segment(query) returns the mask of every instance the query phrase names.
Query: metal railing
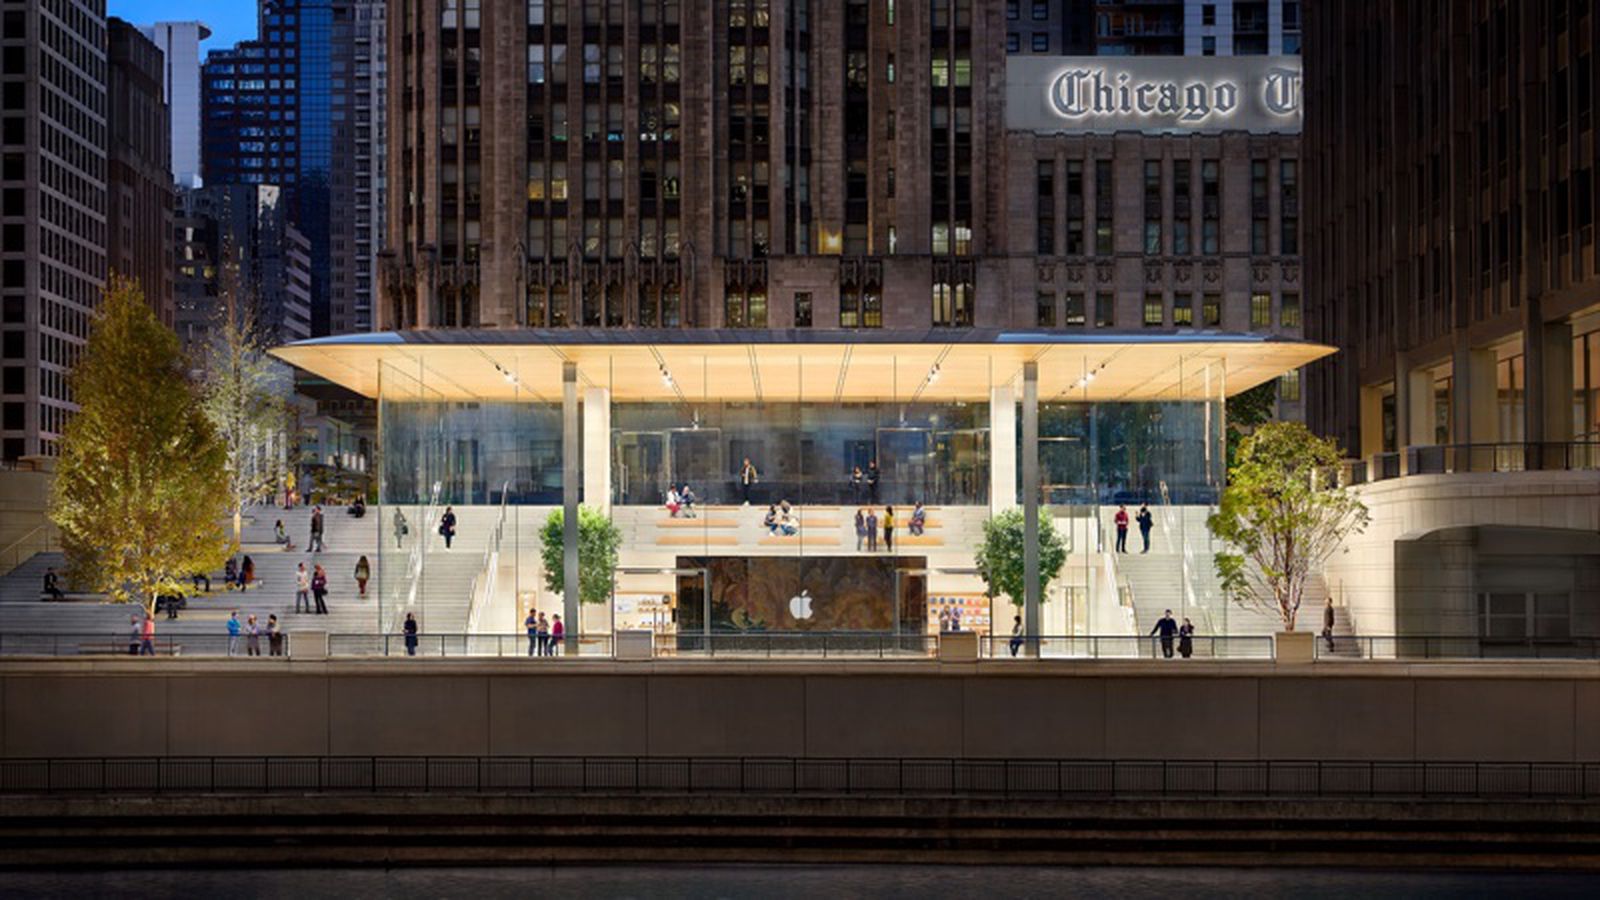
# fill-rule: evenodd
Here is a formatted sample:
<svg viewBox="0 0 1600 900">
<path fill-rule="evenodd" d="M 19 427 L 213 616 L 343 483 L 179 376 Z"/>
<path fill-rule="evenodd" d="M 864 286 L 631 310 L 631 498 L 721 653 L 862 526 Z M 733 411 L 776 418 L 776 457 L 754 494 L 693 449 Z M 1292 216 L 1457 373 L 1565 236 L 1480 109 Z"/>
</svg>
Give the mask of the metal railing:
<svg viewBox="0 0 1600 900">
<path fill-rule="evenodd" d="M 509 496 L 509 479 L 502 484 L 502 498 L 496 521 L 486 544 L 481 571 L 473 579 L 469 596 L 470 600 L 467 629 L 468 633 L 477 633 L 484 609 L 491 603 L 495 584 L 499 555 L 507 513 L 507 504 Z"/>
<path fill-rule="evenodd" d="M 690 657 L 745 659 L 760 658 L 845 658 L 858 659 L 927 658 L 937 654 L 938 637 L 922 633 L 807 632 L 726 633 L 709 633 L 659 634 L 655 636 L 655 652 L 658 657 Z"/>
<path fill-rule="evenodd" d="M 1600 800 L 1600 763 L 1258 760 L 1115 760 L 595 756 L 591 757 L 469 756 L 199 757 L 25 758 L 0 760 L 0 794 L 113 794 L 356 793 L 681 795 L 685 794 L 1006 797 L 1018 799 L 1305 797 L 1361 799 L 1468 799 L 1586 801 Z"/>
<path fill-rule="evenodd" d="M 1521 659 L 1588 660 L 1600 659 L 1600 636 L 1585 636 L 1562 638 L 1492 638 L 1473 635 L 1357 636 L 1335 637 L 1332 648 L 1319 636 L 1316 642 L 1316 656 L 1320 659 L 1345 659 L 1356 658 L 1374 660 L 1396 659 L 1407 660 L 1514 660 Z"/>
<path fill-rule="evenodd" d="M 34 527 L 0 551 L 0 577 L 10 573 L 36 554 L 60 549 L 59 539 L 55 525 L 51 522 Z"/>
<path fill-rule="evenodd" d="M 533 656 L 552 659 L 579 657 L 610 659 L 613 654 L 611 635 L 565 635 L 560 643 L 545 642 L 544 647 L 550 648 L 550 653 L 542 653 L 537 638 L 531 641 L 526 634 L 417 634 L 412 644 L 403 633 L 384 634 L 329 634 L 329 656 L 342 658 L 373 657 L 515 658 Z M 576 653 L 570 652 L 575 645 Z"/>
<path fill-rule="evenodd" d="M 1272 660 L 1274 656 L 1274 639 L 1269 635 L 1231 636 L 1192 636 L 1187 643 L 1175 638 L 1165 642 L 1153 636 L 1084 636 L 1020 638 L 993 634 L 980 640 L 980 653 L 985 658 L 999 659 L 1050 658 L 1089 659 L 1197 659 Z M 1015 640 L 1016 652 L 1011 652 Z"/>
<path fill-rule="evenodd" d="M 0 656 L 77 657 L 120 657 L 141 655 L 142 641 L 132 635 L 131 627 L 118 632 L 32 633 L 0 633 Z M 158 633 L 151 642 L 152 655 L 159 657 L 245 657 L 250 654 L 250 641 L 245 634 L 233 639 L 228 634 L 166 634 Z M 274 655 L 270 637 L 262 631 L 255 644 L 261 657 L 277 655 L 287 657 L 290 652 L 291 635 L 280 632 L 280 653 Z"/>
</svg>

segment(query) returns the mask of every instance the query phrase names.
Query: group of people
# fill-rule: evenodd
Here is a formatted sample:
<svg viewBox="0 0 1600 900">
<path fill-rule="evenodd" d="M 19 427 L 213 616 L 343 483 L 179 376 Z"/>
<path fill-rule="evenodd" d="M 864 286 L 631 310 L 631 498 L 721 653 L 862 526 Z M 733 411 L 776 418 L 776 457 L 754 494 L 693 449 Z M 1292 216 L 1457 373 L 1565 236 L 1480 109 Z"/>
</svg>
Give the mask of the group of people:
<svg viewBox="0 0 1600 900">
<path fill-rule="evenodd" d="M 875 505 L 879 502 L 879 489 L 881 473 L 876 459 L 870 461 L 865 471 L 859 466 L 854 466 L 849 481 L 852 503 L 858 505 L 862 503 L 864 493 L 868 503 Z"/>
<path fill-rule="evenodd" d="M 1151 631 L 1151 635 L 1158 636 L 1163 658 L 1172 659 L 1174 654 L 1174 639 L 1176 639 L 1178 655 L 1186 659 L 1190 658 L 1193 652 L 1193 641 L 1195 629 L 1189 618 L 1184 617 L 1181 626 L 1174 617 L 1171 610 L 1167 609 Z"/>
<path fill-rule="evenodd" d="M 894 551 L 894 537 L 897 521 L 894 506 L 885 506 L 881 521 L 874 509 L 867 507 L 859 508 L 856 513 L 854 523 L 857 542 L 856 547 L 857 551 L 877 552 L 880 524 L 883 542 L 889 553 Z M 909 517 L 907 528 L 910 534 L 919 536 L 925 533 L 927 518 L 924 505 L 918 501 Z"/>
<path fill-rule="evenodd" d="M 233 610 L 227 623 L 228 643 L 228 657 L 237 656 L 241 637 L 244 641 L 246 656 L 261 656 L 260 639 L 264 633 L 268 638 L 269 654 L 275 656 L 284 656 L 285 638 L 276 614 L 269 614 L 265 626 L 261 626 L 256 615 L 250 613 L 244 622 L 240 623 L 238 610 Z"/>
<path fill-rule="evenodd" d="M 669 487 L 665 501 L 665 505 L 670 517 L 696 518 L 696 506 L 699 499 L 685 482 L 681 487 Z"/>
<path fill-rule="evenodd" d="M 530 609 L 524 623 L 528 639 L 528 656 L 556 656 L 560 651 L 564 637 L 565 627 L 559 614 L 553 614 L 548 620 L 544 613 Z"/>
<path fill-rule="evenodd" d="M 799 521 L 793 513 L 791 504 L 786 499 L 779 504 L 770 505 L 762 523 L 770 535 L 783 536 L 791 536 L 797 534 L 799 529 Z"/>
<path fill-rule="evenodd" d="M 938 618 L 940 634 L 961 632 L 961 611 L 959 607 L 941 607 Z"/>
<path fill-rule="evenodd" d="M 325 526 L 323 512 L 320 506 L 314 506 L 309 525 L 309 540 L 307 550 L 312 553 L 324 552 L 326 549 L 324 541 Z M 274 524 L 274 542 L 287 552 L 296 549 L 289 535 L 283 521 L 279 519 Z"/>
<path fill-rule="evenodd" d="M 1127 553 L 1127 538 L 1130 520 L 1126 505 L 1121 505 L 1114 517 L 1116 532 L 1115 550 L 1119 553 Z M 1147 505 L 1142 503 L 1133 521 L 1137 523 L 1141 536 L 1143 545 L 1141 553 L 1148 553 L 1150 548 L 1150 535 L 1154 523 L 1153 516 Z"/>
</svg>

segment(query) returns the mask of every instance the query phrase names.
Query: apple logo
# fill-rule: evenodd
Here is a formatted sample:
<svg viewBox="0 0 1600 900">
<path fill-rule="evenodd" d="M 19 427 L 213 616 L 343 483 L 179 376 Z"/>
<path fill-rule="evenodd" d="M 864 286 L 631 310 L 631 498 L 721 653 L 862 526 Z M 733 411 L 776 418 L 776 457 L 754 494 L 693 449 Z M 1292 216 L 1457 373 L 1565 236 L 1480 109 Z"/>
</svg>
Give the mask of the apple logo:
<svg viewBox="0 0 1600 900">
<path fill-rule="evenodd" d="M 812 599 L 809 595 L 808 590 L 803 590 L 798 594 L 790 599 L 789 606 L 792 616 L 798 620 L 806 620 L 812 617 Z"/>
</svg>

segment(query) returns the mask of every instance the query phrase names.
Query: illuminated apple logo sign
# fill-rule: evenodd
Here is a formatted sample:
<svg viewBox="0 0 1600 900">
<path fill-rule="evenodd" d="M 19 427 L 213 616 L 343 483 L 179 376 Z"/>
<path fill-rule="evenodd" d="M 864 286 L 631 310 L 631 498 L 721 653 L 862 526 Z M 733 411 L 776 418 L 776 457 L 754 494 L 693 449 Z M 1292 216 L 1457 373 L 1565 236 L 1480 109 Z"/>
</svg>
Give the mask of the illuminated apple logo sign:
<svg viewBox="0 0 1600 900">
<path fill-rule="evenodd" d="M 803 621 L 811 618 L 813 614 L 812 605 L 813 600 L 810 596 L 808 590 L 802 590 L 799 594 L 791 598 L 789 602 L 789 609 L 794 619 Z"/>
</svg>

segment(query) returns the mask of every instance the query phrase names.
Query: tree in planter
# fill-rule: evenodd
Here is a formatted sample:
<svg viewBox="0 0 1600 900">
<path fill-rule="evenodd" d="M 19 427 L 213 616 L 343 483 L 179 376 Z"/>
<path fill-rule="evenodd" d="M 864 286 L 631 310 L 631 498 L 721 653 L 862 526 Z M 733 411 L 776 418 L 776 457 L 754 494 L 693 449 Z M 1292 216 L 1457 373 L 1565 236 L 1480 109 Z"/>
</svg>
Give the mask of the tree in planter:
<svg viewBox="0 0 1600 900">
<path fill-rule="evenodd" d="M 1369 519 L 1367 508 L 1352 491 L 1327 483 L 1341 456 L 1333 440 L 1320 439 L 1299 422 L 1273 422 L 1262 425 L 1241 443 L 1217 512 L 1208 517 L 1208 530 L 1226 546 L 1214 558 L 1225 594 L 1238 603 L 1274 611 L 1281 617 L 1286 631 L 1293 631 L 1309 578 L 1333 554 L 1342 550 L 1344 539 L 1365 529 Z"/>
<path fill-rule="evenodd" d="M 203 409 L 227 451 L 226 487 L 235 543 L 240 542 L 244 507 L 273 497 L 283 463 L 279 458 L 289 419 L 283 398 L 287 393 L 287 372 L 268 355 L 249 304 L 225 311 L 203 359 L 201 387 Z M 233 278 L 226 277 L 230 307 L 236 302 Z"/>
<path fill-rule="evenodd" d="M 1024 512 L 1019 508 L 1013 508 L 987 519 L 983 524 L 983 539 L 975 558 L 980 577 L 984 580 L 990 596 L 1006 596 L 1013 605 L 1020 607 L 1025 603 L 1024 536 Z M 1038 528 L 1040 597 L 1045 598 L 1047 588 L 1065 563 L 1067 550 L 1049 515 L 1040 515 Z"/>
<path fill-rule="evenodd" d="M 620 529 L 600 510 L 586 505 L 579 507 L 579 598 L 581 603 L 598 604 L 609 602 L 613 590 L 620 546 L 622 538 Z M 564 593 L 564 510 L 556 509 L 549 515 L 542 532 L 542 555 L 546 588 L 555 593 Z"/>
<path fill-rule="evenodd" d="M 219 523 L 227 513 L 226 453 L 187 379 L 176 335 L 156 320 L 135 281 L 113 276 L 93 323 L 88 343 L 69 378 L 79 409 L 64 429 L 49 514 L 60 530 L 69 580 L 121 602 L 139 602 L 153 615 L 156 596 L 178 592 L 191 575 L 220 568 L 232 549 Z"/>
<path fill-rule="evenodd" d="M 1226 404 L 1226 462 L 1231 467 L 1236 459 L 1242 442 L 1257 428 L 1271 421 L 1276 412 L 1277 390 L 1277 380 L 1273 379 L 1263 383 L 1228 400 Z"/>
</svg>

